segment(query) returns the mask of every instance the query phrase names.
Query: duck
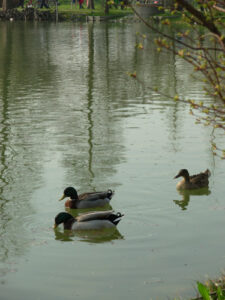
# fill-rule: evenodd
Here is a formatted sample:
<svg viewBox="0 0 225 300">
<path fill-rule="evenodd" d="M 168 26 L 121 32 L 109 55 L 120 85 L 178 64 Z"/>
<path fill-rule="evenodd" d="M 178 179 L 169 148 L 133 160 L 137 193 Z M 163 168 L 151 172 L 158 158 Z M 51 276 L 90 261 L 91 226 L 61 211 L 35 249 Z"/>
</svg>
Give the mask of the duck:
<svg viewBox="0 0 225 300">
<path fill-rule="evenodd" d="M 211 174 L 209 170 L 208 169 L 201 173 L 190 176 L 188 170 L 186 169 L 181 169 L 178 174 L 173 178 L 183 177 L 183 179 L 179 182 L 177 183 L 176 188 L 179 190 L 187 190 L 198 189 L 206 187 L 208 187 L 209 182 L 208 178 L 209 178 Z"/>
<path fill-rule="evenodd" d="M 67 187 L 64 191 L 63 196 L 58 200 L 60 201 L 66 198 L 66 197 L 70 197 L 65 203 L 65 207 L 67 207 L 73 209 L 80 209 L 91 208 L 102 207 L 108 204 L 109 204 L 110 200 L 111 200 L 114 193 L 111 189 L 106 190 L 108 191 L 98 192 L 91 192 L 85 193 L 78 195 L 78 194 L 75 188 L 71 187 Z"/>
<path fill-rule="evenodd" d="M 56 215 L 55 220 L 54 228 L 55 228 L 59 227 L 57 226 L 63 223 L 64 230 L 96 230 L 100 230 L 110 228 L 115 228 L 120 221 L 123 216 L 121 213 L 115 213 L 111 210 L 107 211 L 98 211 L 94 212 L 84 213 L 76 217 L 74 217 L 70 214 L 66 212 L 60 212 L 60 213 Z"/>
</svg>

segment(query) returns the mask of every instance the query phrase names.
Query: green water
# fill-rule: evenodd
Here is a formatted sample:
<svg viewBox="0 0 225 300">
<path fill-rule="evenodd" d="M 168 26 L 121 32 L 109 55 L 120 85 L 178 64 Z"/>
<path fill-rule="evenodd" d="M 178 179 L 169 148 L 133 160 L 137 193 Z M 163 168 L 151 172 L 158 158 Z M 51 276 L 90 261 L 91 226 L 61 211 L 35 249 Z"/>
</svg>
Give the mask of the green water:
<svg viewBox="0 0 225 300">
<path fill-rule="evenodd" d="M 180 94 L 186 97 L 210 101 L 201 90 L 201 83 L 191 77 L 192 69 L 169 53 L 159 54 L 153 47 L 154 33 L 144 45 L 144 52 L 134 46 L 139 41 L 135 32 L 147 30 L 139 24 L 70 24 L 0 23 L 0 300 L 107 299 L 163 299 L 181 296 L 190 297 L 195 295 L 194 287 L 195 281 L 219 275 L 225 264 L 224 216 L 225 212 L 224 193 L 224 162 L 213 154 L 211 148 L 212 139 L 224 148 L 224 132 L 213 133 L 211 128 L 195 124 L 195 118 L 189 114 L 189 107 L 182 103 L 177 103 L 148 89 L 148 85 L 157 85 L 162 92 L 169 94 Z M 79 192 L 108 189 L 116 190 L 111 203 L 112 209 L 125 214 L 115 232 L 89 232 L 69 235 L 52 229 L 55 215 L 64 209 L 63 202 L 58 201 L 65 187 L 71 185 L 76 187 Z M 181 168 L 188 168 L 192 174 L 209 168 L 212 174 L 208 191 L 200 195 L 179 194 L 175 187 L 177 181 L 172 179 Z M 125 73 L 136 71 L 142 84 L 138 83 Z"/>
</svg>

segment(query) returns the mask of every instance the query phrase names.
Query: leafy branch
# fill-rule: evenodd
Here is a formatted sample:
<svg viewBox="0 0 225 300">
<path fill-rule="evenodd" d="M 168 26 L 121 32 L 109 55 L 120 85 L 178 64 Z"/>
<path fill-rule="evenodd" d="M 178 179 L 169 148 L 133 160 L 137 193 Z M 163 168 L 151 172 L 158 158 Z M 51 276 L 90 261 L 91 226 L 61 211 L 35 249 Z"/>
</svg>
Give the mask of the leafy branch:
<svg viewBox="0 0 225 300">
<path fill-rule="evenodd" d="M 186 24 L 185 29 L 174 34 L 167 34 L 168 31 L 162 30 L 155 24 L 144 18 L 138 11 L 137 6 L 131 4 L 131 7 L 140 20 L 149 28 L 153 31 L 158 34 L 155 43 L 159 52 L 165 51 L 170 52 L 184 60 L 189 64 L 193 66 L 194 74 L 201 75 L 197 78 L 202 80 L 205 94 L 210 96 L 214 101 L 213 105 L 202 101 L 195 101 L 195 99 L 183 99 L 178 95 L 163 95 L 166 97 L 190 105 L 190 113 L 197 117 L 197 122 L 212 126 L 214 131 L 217 128 L 225 130 L 225 37 L 222 32 L 225 27 L 224 20 L 225 2 L 221 0 L 207 1 L 209 0 L 196 0 L 190 3 L 185 0 L 174 0 L 174 5 L 170 11 L 170 16 L 176 15 L 181 17 L 181 21 Z M 173 30 L 173 23 L 168 18 L 164 17 L 161 21 L 162 26 L 169 26 Z M 218 152 L 219 150 L 221 158 L 225 158 L 225 151 L 218 148 L 214 142 L 212 148 Z M 144 50 L 143 41 L 137 44 L 137 49 Z M 135 72 L 129 75 L 139 81 L 138 74 Z M 157 88 L 149 87 L 153 90 L 162 95 Z M 142 35 L 141 38 L 146 39 L 146 35 Z"/>
</svg>

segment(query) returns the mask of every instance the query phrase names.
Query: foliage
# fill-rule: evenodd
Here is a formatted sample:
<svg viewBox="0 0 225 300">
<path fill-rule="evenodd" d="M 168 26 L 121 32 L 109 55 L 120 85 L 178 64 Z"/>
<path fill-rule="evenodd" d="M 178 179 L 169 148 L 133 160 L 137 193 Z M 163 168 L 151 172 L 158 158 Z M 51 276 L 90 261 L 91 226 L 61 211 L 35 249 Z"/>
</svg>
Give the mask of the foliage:
<svg viewBox="0 0 225 300">
<path fill-rule="evenodd" d="M 105 15 L 105 7 L 108 7 L 108 14 L 122 17 L 128 14 L 132 13 L 131 9 L 125 7 L 123 2 L 118 0 L 100 0 L 84 1 L 83 6 L 84 9 L 80 10 L 78 0 L 75 0 L 74 4 L 72 0 L 58 0 L 58 10 L 65 12 L 71 12 L 81 13 L 86 15 L 90 15 L 101 16 Z M 0 9 L 1 11 L 2 1 L 3 1 L 3 10 L 6 10 L 10 8 L 18 8 L 20 0 L 0 0 Z M 35 8 L 40 8 L 41 0 L 24 0 L 24 8 L 31 6 Z M 46 0 L 50 8 L 55 9 L 56 4 L 56 0 Z"/>
<path fill-rule="evenodd" d="M 207 286 L 203 285 L 203 284 L 199 282 L 197 283 L 198 289 L 198 290 L 204 300 L 211 300 L 212 298 L 211 299 L 209 288 L 208 290 Z"/>
<path fill-rule="evenodd" d="M 218 283 L 219 282 L 213 281 L 209 281 L 208 283 L 202 284 L 201 282 L 197 282 L 197 284 L 198 290 L 201 296 L 194 299 L 192 300 L 201 300 L 199 299 L 208 300 L 225 300 L 225 295 L 223 279 L 222 281 Z"/>
<path fill-rule="evenodd" d="M 96 1 L 95 5 L 95 9 L 88 9 L 84 3 L 84 9 L 80 9 L 79 6 L 78 1 L 76 1 L 76 4 L 71 4 L 71 0 L 58 0 L 59 5 L 58 6 L 58 11 L 61 16 L 63 16 L 63 20 L 71 20 L 71 17 L 78 15 L 79 16 L 105 16 L 104 8 L 102 6 L 102 2 L 98 1 Z M 111 19 L 116 18 L 121 18 L 128 15 L 132 14 L 132 12 L 130 8 L 125 9 L 121 9 L 113 7 L 111 7 L 109 12 L 109 16 Z M 30 6 L 36 9 L 40 9 L 40 1 L 36 0 L 25 0 L 24 3 L 24 8 L 17 8 L 17 10 L 22 11 L 28 7 Z M 50 11 L 55 12 L 55 0 L 48 0 L 48 4 L 50 9 Z M 49 9 L 44 8 L 41 10 L 49 10 Z"/>
<path fill-rule="evenodd" d="M 0 1 L 0 2 L 2 6 L 3 10 L 11 9 L 17 6 L 18 5 L 18 1 L 16 0 L 4 0 Z"/>
<path fill-rule="evenodd" d="M 180 32 L 176 32 L 176 36 L 168 34 L 166 30 L 161 30 L 155 23 L 144 18 L 139 14 L 135 5 L 131 5 L 133 10 L 146 26 L 158 34 L 158 38 L 155 39 L 155 43 L 159 52 L 166 51 L 172 52 L 177 56 L 183 59 L 193 66 L 194 73 L 197 78 L 202 80 L 205 93 L 215 100 L 213 104 L 204 103 L 193 99 L 184 99 L 177 95 L 169 95 L 176 101 L 184 102 L 190 105 L 190 113 L 196 116 L 198 122 L 202 122 L 206 125 L 210 125 L 217 130 L 225 131 L 225 34 L 225 4 L 224 0 L 216 0 L 212 1 L 204 0 L 195 0 L 191 1 L 183 0 L 174 0 L 173 4 L 170 8 L 158 7 L 166 12 L 168 17 L 161 18 L 161 23 L 164 27 L 173 26 L 173 16 L 180 16 L 182 24 L 185 24 Z M 215 154 L 220 154 L 221 158 L 225 158 L 225 151 L 218 148 L 213 141 L 212 146 Z M 143 43 L 139 43 L 137 48 L 143 50 Z M 138 74 L 135 73 L 135 76 L 131 76 L 138 80 Z"/>
</svg>

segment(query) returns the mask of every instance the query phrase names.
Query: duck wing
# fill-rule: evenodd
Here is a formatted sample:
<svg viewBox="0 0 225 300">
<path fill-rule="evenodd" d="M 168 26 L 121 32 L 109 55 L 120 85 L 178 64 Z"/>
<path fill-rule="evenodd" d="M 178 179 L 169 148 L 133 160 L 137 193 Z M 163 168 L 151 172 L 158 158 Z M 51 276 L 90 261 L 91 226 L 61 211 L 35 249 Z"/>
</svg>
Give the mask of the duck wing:
<svg viewBox="0 0 225 300">
<path fill-rule="evenodd" d="M 190 176 L 190 182 L 197 185 L 202 186 L 208 185 L 208 179 L 211 174 L 209 170 L 207 169 L 206 171 L 195 175 Z"/>
<path fill-rule="evenodd" d="M 82 214 L 75 218 L 79 222 L 84 222 L 94 220 L 101 220 L 108 219 L 108 217 L 114 212 L 111 210 L 109 211 L 99 211 L 87 213 Z"/>
<path fill-rule="evenodd" d="M 79 200 L 93 201 L 95 200 L 108 198 L 111 199 L 114 193 L 113 191 L 109 189 L 108 191 L 95 192 L 83 193 L 78 196 L 79 198 Z"/>
</svg>

